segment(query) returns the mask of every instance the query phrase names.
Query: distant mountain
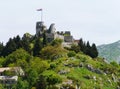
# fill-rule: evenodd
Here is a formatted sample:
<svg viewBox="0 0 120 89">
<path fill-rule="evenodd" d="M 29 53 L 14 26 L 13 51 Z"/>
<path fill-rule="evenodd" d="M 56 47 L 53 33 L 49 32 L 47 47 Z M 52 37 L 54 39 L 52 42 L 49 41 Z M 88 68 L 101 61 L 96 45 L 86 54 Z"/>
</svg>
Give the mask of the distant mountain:
<svg viewBox="0 0 120 89">
<path fill-rule="evenodd" d="M 104 58 L 108 60 L 106 61 L 113 61 L 120 62 L 120 39 L 119 41 L 109 44 L 107 44 L 101 45 L 97 47 L 99 54 L 99 56 Z"/>
</svg>

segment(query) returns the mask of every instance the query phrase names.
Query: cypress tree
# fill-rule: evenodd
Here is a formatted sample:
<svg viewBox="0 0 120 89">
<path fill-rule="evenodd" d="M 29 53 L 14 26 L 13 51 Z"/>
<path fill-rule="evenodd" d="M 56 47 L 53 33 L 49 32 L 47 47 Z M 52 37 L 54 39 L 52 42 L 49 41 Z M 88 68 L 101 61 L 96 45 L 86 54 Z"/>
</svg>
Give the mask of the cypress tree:
<svg viewBox="0 0 120 89">
<path fill-rule="evenodd" d="M 89 41 L 87 41 L 86 49 L 86 53 L 84 54 L 89 55 L 91 54 L 91 47 Z"/>
<path fill-rule="evenodd" d="M 43 47 L 47 45 L 47 41 L 46 34 L 44 31 L 43 36 Z"/>
<path fill-rule="evenodd" d="M 2 56 L 2 52 L 4 48 L 3 42 L 2 44 L 0 41 L 0 56 Z"/>
<path fill-rule="evenodd" d="M 93 58 L 96 58 L 98 55 L 98 51 L 96 46 L 93 42 L 91 49 L 91 55 L 89 55 Z"/>
<path fill-rule="evenodd" d="M 80 39 L 78 44 L 81 51 L 85 50 L 84 49 L 84 46 L 82 38 Z"/>
</svg>

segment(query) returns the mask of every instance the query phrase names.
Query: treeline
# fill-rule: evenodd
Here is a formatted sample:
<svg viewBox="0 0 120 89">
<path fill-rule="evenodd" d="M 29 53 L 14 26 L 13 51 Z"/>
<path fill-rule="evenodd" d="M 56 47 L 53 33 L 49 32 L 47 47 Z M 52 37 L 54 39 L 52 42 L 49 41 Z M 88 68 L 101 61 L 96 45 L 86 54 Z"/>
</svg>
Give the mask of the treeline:
<svg viewBox="0 0 120 89">
<path fill-rule="evenodd" d="M 0 56 L 4 56 L 3 57 L 7 56 L 13 52 L 20 48 L 22 48 L 28 52 L 30 54 L 34 56 L 38 56 L 39 55 L 39 51 L 45 46 L 43 45 L 47 43 L 43 42 L 46 40 L 40 40 L 42 39 L 35 37 L 37 36 L 32 36 L 31 34 L 27 33 L 26 33 L 22 36 L 24 37 L 20 37 L 18 34 L 16 37 L 12 38 L 9 39 L 5 46 L 4 47 L 3 43 L 0 43 Z"/>
<path fill-rule="evenodd" d="M 78 41 L 78 45 L 75 45 L 73 44 L 70 49 L 68 48 L 66 49 L 72 50 L 70 51 L 75 51 L 76 53 L 81 52 L 85 53 L 84 54 L 88 55 L 93 58 L 96 58 L 98 55 L 98 51 L 96 45 L 93 43 L 94 44 L 90 45 L 89 41 L 86 42 L 82 40 L 82 38 Z"/>
<path fill-rule="evenodd" d="M 49 44 L 54 46 L 56 43 L 57 45 L 62 43 L 62 41 L 60 40 L 56 40 L 50 43 L 47 42 L 45 34 L 44 33 L 43 38 L 38 38 L 35 36 L 33 36 L 28 33 L 27 33 L 25 34 L 24 34 L 22 38 L 18 35 L 16 37 L 12 38 L 10 38 L 8 42 L 7 42 L 5 46 L 4 47 L 3 43 L 0 43 L 0 56 L 4 56 L 3 57 L 7 56 L 16 50 L 20 48 L 22 48 L 28 52 L 30 54 L 34 56 L 38 56 L 42 55 L 40 53 L 41 49 L 48 45 Z M 75 53 L 80 52 L 82 52 L 87 55 L 91 56 L 92 58 L 96 58 L 98 56 L 98 52 L 95 44 L 93 43 L 94 44 L 90 45 L 89 41 L 86 42 L 81 39 L 83 38 L 81 38 L 78 43 L 78 45 L 72 45 L 70 49 L 73 51 L 77 52 Z"/>
<path fill-rule="evenodd" d="M 85 42 L 81 39 L 80 38 L 78 45 L 79 46 L 81 51 L 85 54 L 91 56 L 92 58 L 96 58 L 98 55 L 98 51 L 96 46 L 93 42 L 92 47 L 89 42 L 88 40 L 87 43 Z"/>
<path fill-rule="evenodd" d="M 30 45 L 30 41 L 34 38 L 30 38 L 33 37 L 29 34 L 27 33 L 25 34 L 24 34 L 22 38 L 18 35 L 16 37 L 12 38 L 9 39 L 5 46 L 4 47 L 3 43 L 0 43 L 0 56 L 5 56 L 3 57 L 7 56 L 13 52 L 17 49 L 22 48 L 26 50 L 26 51 L 30 53 L 30 49 L 31 49 Z"/>
</svg>

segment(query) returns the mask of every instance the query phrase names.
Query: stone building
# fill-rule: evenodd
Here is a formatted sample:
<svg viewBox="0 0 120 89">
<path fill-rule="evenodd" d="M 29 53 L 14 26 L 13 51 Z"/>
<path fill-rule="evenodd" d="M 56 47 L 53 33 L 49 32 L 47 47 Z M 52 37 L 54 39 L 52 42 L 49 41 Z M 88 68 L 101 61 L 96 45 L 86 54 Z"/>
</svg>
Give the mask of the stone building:
<svg viewBox="0 0 120 89">
<path fill-rule="evenodd" d="M 36 37 L 43 37 L 43 33 L 45 33 L 47 41 L 50 42 L 58 38 L 58 39 L 62 39 L 63 40 L 63 44 L 69 44 L 69 45 L 73 43 L 74 41 L 73 36 L 72 36 L 70 31 L 64 31 L 66 32 L 61 31 L 61 32 L 56 31 L 55 24 L 54 23 L 50 25 L 49 29 L 47 29 L 43 22 L 37 22 L 36 25 Z"/>
<path fill-rule="evenodd" d="M 5 88 L 6 89 L 12 89 L 10 88 L 16 84 L 18 80 L 18 76 L 24 76 L 24 71 L 20 68 L 22 67 L 3 67 L 5 68 L 0 68 L 0 84 L 2 84 Z"/>
</svg>

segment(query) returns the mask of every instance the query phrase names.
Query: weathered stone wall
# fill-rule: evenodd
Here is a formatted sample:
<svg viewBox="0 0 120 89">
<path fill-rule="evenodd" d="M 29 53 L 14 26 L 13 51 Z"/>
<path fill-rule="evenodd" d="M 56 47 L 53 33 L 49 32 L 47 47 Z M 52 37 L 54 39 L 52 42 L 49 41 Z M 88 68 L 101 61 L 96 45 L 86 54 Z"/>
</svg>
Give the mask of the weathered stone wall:
<svg viewBox="0 0 120 89">
<path fill-rule="evenodd" d="M 73 36 L 64 36 L 64 41 L 67 42 L 73 42 Z"/>
</svg>

